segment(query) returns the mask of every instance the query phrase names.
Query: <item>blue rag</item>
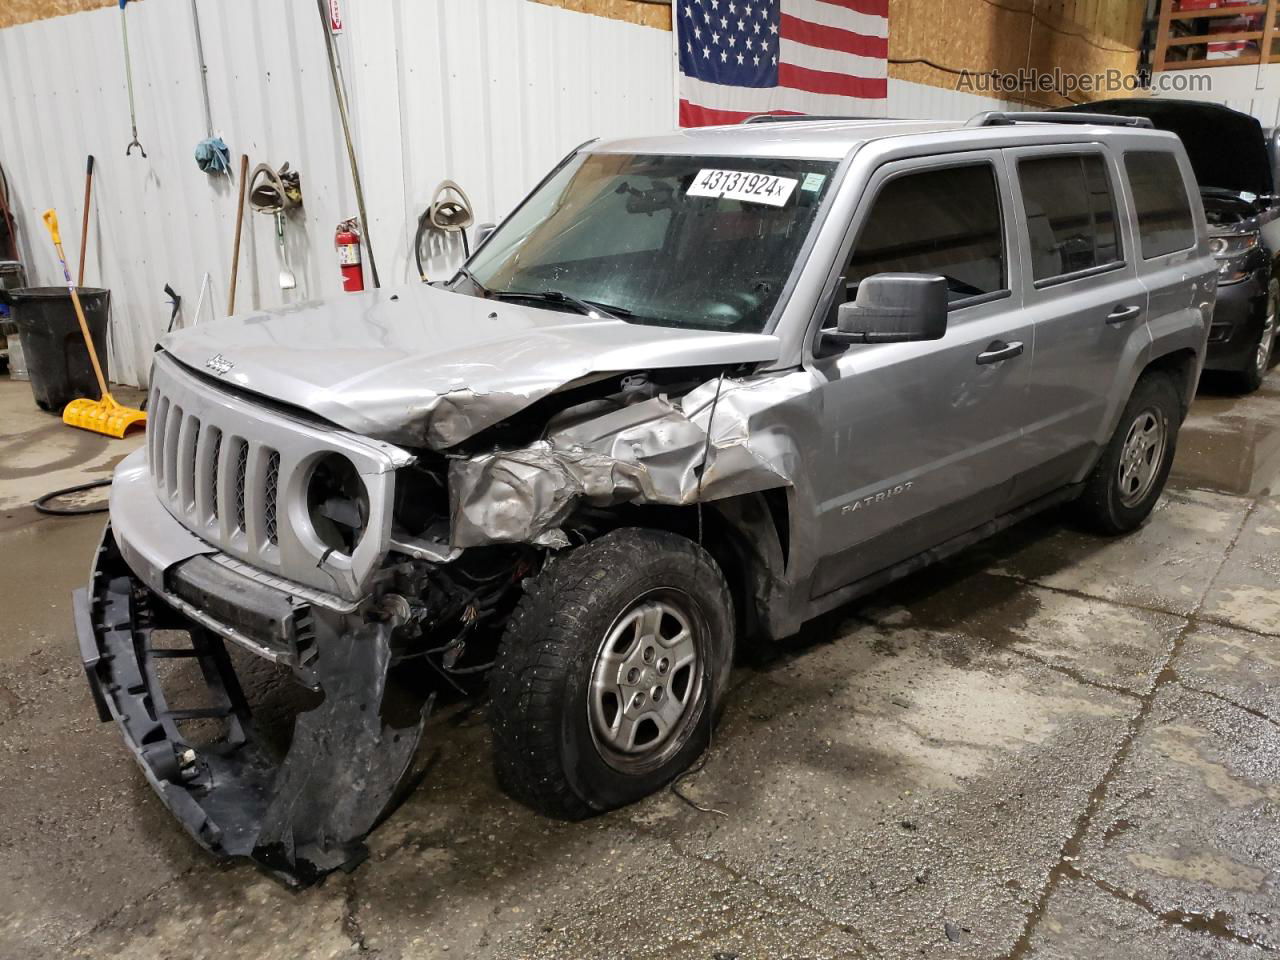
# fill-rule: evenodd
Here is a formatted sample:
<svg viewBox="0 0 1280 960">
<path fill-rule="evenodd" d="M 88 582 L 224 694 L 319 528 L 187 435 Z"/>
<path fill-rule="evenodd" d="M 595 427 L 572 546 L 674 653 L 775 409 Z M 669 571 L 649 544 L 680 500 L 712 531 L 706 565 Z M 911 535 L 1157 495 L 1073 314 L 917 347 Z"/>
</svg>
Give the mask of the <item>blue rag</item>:
<svg viewBox="0 0 1280 960">
<path fill-rule="evenodd" d="M 208 174 L 219 174 L 230 173 L 230 150 L 221 138 L 212 138 L 200 141 L 196 146 L 194 154 L 196 162 L 202 171 Z"/>
</svg>

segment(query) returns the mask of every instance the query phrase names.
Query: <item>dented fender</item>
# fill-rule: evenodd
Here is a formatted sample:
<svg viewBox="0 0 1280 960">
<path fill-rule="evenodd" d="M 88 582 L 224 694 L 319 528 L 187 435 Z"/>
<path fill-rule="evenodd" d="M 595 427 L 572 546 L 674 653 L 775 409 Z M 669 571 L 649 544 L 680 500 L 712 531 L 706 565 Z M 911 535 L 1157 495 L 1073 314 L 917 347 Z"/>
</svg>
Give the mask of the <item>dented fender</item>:
<svg viewBox="0 0 1280 960">
<path fill-rule="evenodd" d="M 451 545 L 461 548 L 502 542 L 526 542 L 553 548 L 569 544 L 562 526 L 580 504 L 605 507 L 628 502 L 682 506 L 792 485 L 801 458 L 792 432 L 780 429 L 774 411 L 789 400 L 812 393 L 812 376 L 805 370 L 742 379 L 720 377 L 704 382 L 679 399 L 658 396 L 579 421 L 570 415 L 551 425 L 544 438 L 525 446 L 450 461 Z"/>
</svg>

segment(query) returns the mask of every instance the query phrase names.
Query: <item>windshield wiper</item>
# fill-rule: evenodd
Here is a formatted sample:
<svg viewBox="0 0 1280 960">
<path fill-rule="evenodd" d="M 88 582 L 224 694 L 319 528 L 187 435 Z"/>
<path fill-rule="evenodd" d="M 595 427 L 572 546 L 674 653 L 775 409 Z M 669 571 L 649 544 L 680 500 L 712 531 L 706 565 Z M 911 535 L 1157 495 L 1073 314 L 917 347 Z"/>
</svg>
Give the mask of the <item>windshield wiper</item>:
<svg viewBox="0 0 1280 960">
<path fill-rule="evenodd" d="M 581 299 L 567 294 L 561 291 L 552 290 L 550 291 L 492 291 L 489 295 L 495 299 L 527 300 L 568 305 L 577 309 L 580 313 L 610 319 L 620 319 L 635 315 L 629 309 Z"/>
</svg>

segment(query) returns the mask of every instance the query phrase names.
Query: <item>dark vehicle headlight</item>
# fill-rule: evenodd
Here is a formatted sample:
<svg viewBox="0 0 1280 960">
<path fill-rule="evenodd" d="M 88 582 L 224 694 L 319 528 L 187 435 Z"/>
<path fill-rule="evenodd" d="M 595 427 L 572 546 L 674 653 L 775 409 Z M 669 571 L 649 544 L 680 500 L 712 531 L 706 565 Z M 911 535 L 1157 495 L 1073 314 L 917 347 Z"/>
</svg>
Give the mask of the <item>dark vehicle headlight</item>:
<svg viewBox="0 0 1280 960">
<path fill-rule="evenodd" d="M 1215 258 L 1222 260 L 1236 257 L 1247 253 L 1258 247 L 1260 235 L 1256 232 L 1246 234 L 1210 237 L 1210 251 Z"/>
<path fill-rule="evenodd" d="M 312 468 L 306 485 L 308 516 L 314 532 L 325 547 L 350 557 L 367 529 L 369 514 L 369 498 L 367 489 L 354 464 L 344 456 L 330 452 L 318 459 Z"/>
</svg>

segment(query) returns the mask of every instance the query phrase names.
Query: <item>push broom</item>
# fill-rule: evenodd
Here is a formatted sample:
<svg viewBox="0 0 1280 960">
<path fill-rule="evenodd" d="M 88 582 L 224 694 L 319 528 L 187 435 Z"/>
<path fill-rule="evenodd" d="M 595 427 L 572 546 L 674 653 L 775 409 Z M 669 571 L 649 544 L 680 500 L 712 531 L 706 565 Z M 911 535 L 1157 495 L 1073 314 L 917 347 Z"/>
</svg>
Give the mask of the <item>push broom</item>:
<svg viewBox="0 0 1280 960">
<path fill-rule="evenodd" d="M 145 424 L 146 415 L 143 411 L 120 405 L 109 393 L 75 284 L 71 276 L 61 241 L 56 211 L 51 209 L 44 213 L 43 218 L 56 250 L 90 359 L 99 385 L 101 396 L 99 400 L 80 398 L 71 401 L 63 410 L 63 422 L 69 425 L 121 439 L 130 427 L 138 423 Z"/>
</svg>

